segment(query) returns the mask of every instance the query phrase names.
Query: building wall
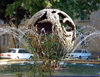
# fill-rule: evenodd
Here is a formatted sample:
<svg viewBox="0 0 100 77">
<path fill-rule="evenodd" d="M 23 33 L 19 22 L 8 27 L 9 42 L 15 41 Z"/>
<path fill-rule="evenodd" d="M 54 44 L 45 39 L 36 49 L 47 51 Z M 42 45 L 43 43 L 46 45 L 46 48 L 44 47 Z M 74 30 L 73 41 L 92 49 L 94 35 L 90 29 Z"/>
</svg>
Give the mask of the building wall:
<svg viewBox="0 0 100 77">
<path fill-rule="evenodd" d="M 0 41 L 1 39 L 0 44 L 0 51 L 3 52 L 7 49 L 5 48 L 8 48 L 8 40 L 9 42 L 8 35 L 6 34 L 4 34 L 0 36 Z"/>
<path fill-rule="evenodd" d="M 8 48 L 15 48 L 15 45 L 16 39 L 17 38 L 13 37 L 13 35 L 8 33 L 4 34 L 3 35 L 1 31 L 0 33 L 0 52 L 6 52 Z M 2 29 L 8 27 L 8 25 L 6 24 L 2 25 L 0 25 L 1 30 Z M 23 45 L 21 44 L 19 44 L 21 49 L 22 46 L 23 48 Z M 21 26 L 22 26 L 22 25 L 21 24 Z"/>
</svg>

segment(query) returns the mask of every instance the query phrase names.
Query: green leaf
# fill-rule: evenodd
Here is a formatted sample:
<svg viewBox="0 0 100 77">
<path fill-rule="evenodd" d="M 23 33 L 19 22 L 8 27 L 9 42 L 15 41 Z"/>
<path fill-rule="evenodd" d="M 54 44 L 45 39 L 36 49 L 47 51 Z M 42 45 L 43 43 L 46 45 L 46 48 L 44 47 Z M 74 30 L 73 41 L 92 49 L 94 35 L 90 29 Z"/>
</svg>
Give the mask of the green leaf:
<svg viewBox="0 0 100 77">
<path fill-rule="evenodd" d="M 46 0 L 44 1 L 45 7 L 51 7 L 52 5 L 49 1 Z"/>
</svg>

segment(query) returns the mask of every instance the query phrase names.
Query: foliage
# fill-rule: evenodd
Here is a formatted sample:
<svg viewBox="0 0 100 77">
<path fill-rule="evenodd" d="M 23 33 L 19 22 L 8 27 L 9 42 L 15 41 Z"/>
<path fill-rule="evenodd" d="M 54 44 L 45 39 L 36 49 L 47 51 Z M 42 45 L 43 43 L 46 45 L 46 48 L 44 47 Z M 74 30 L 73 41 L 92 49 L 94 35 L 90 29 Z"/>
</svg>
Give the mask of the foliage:
<svg viewBox="0 0 100 77">
<path fill-rule="evenodd" d="M 29 15 L 32 15 L 38 11 L 42 9 L 47 7 L 51 7 L 52 6 L 51 2 L 52 0 L 51 1 L 47 0 L 0 0 L 0 15 L 1 13 L 0 19 L 1 19 L 8 22 L 13 19 L 15 20 L 11 21 L 16 25 L 19 25 L 22 19 L 26 17 L 29 17 Z M 56 1 L 58 2 L 60 0 L 53 0 L 53 2 L 57 2 Z"/>
<path fill-rule="evenodd" d="M 5 19 L 6 10 L 5 12 L 6 9 L 8 4 L 10 5 L 11 4 L 16 0 L 0 0 L 0 19 L 6 20 Z"/>
<path fill-rule="evenodd" d="M 57 68 L 57 62 L 61 60 L 62 58 L 63 55 L 64 57 L 64 51 L 62 46 L 60 45 L 59 40 L 57 37 L 58 36 L 54 36 L 50 34 L 48 35 L 40 34 L 39 36 L 35 34 L 34 36 L 33 34 L 33 36 L 29 34 L 25 34 L 25 36 L 23 37 L 29 45 L 26 47 L 29 49 L 34 53 L 34 59 L 33 57 L 34 63 L 35 61 L 33 72 L 34 70 L 34 77 L 36 73 L 35 73 L 37 70 L 39 77 L 44 77 L 46 75 L 52 75 L 52 71 L 56 66 Z M 39 61 L 43 61 L 43 63 L 38 65 L 37 63 L 38 59 Z M 35 39 L 38 38 L 37 40 Z"/>
<path fill-rule="evenodd" d="M 77 36 L 81 34 L 82 34 L 82 30 L 80 26 L 78 25 L 76 25 L 76 36 Z"/>
<path fill-rule="evenodd" d="M 100 8 L 100 0 L 0 0 L 0 14 L 3 16 L 0 16 L 0 18 L 4 19 L 5 21 L 5 17 L 9 17 L 7 18 L 11 19 L 12 15 L 14 16 L 16 16 L 12 14 L 14 14 L 14 12 L 18 12 L 17 16 L 15 17 L 22 17 L 18 19 L 22 20 L 26 14 L 31 15 L 31 16 L 38 11 L 45 8 L 53 8 L 60 9 L 65 12 L 69 14 L 67 15 L 69 15 L 74 19 L 79 18 L 83 19 L 87 19 L 88 15 L 92 14 L 90 13 L 97 10 Z M 21 10 L 17 10 L 20 8 L 22 8 Z"/>
<path fill-rule="evenodd" d="M 23 37 L 28 44 L 27 48 L 29 49 L 38 55 L 41 59 L 45 59 L 46 58 L 52 60 L 56 60 L 60 59 L 63 55 L 63 51 L 64 51 L 62 46 L 60 45 L 59 40 L 57 37 L 57 36 L 48 35 L 44 36 L 43 34 L 43 36 L 39 35 L 39 37 L 37 37 L 38 38 L 36 41 L 36 37 L 37 36 L 32 36 L 26 34 L 24 37 Z M 27 35 L 27 37 L 25 36 Z"/>
<path fill-rule="evenodd" d="M 52 7 L 52 2 L 55 3 L 55 2 L 59 2 L 59 0 L 20 0 L 16 1 L 12 4 L 7 5 L 6 14 L 7 15 L 13 14 L 13 11 L 20 6 L 25 8 L 27 10 L 31 12 L 31 16 L 32 15 L 38 11 L 45 8 Z"/>
<path fill-rule="evenodd" d="M 60 0 L 62 1 L 52 4 L 56 6 L 53 6 L 53 8 L 57 8 L 60 9 L 65 12 L 69 15 L 74 19 L 79 18 L 83 19 L 87 19 L 88 15 L 92 14 L 90 13 L 99 9 L 100 9 L 100 0 Z"/>
</svg>

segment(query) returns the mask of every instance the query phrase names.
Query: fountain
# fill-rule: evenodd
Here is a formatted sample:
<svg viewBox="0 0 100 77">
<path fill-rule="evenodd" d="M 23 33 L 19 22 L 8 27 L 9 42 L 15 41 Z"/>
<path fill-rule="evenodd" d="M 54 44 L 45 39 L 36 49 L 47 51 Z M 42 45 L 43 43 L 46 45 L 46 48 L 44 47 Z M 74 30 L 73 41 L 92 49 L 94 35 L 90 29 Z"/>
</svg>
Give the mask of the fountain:
<svg viewBox="0 0 100 77">
<path fill-rule="evenodd" d="M 66 53 L 70 51 L 72 49 L 74 42 L 75 41 L 77 40 L 76 35 L 76 30 L 75 25 L 72 20 L 67 14 L 62 11 L 55 9 L 43 9 L 32 16 L 32 17 L 24 27 L 20 27 L 17 29 L 14 27 L 12 27 L 0 28 L 0 36 L 4 34 L 8 34 L 12 35 L 19 40 L 22 45 L 26 47 L 29 51 L 33 52 L 35 55 L 33 60 L 35 61 L 38 59 L 43 61 L 43 63 L 39 65 L 38 66 L 36 62 L 33 64 L 34 70 L 34 72 L 39 71 L 39 73 L 44 72 L 50 72 L 50 75 L 52 69 L 57 67 L 58 66 L 58 62 L 63 58 L 61 57 L 65 57 Z M 96 31 L 87 35 L 73 48 L 72 53 L 84 40 L 88 40 L 86 39 L 93 36 L 96 36 L 90 39 L 89 40 L 89 41 L 96 37 L 98 37 L 100 36 L 100 32 L 95 30 L 96 29 L 92 28 Z M 65 25 L 66 27 L 66 28 L 64 27 Z M 82 28 L 83 29 L 87 27 Z M 69 59 L 68 57 L 67 61 Z"/>
<path fill-rule="evenodd" d="M 57 67 L 58 64 L 57 64 L 60 59 L 71 49 L 72 49 L 73 44 L 76 36 L 76 32 L 75 25 L 72 20 L 67 14 L 62 11 L 55 9 L 43 9 L 35 14 L 28 22 L 25 27 L 19 27 L 18 29 L 13 27 L 10 27 L 0 28 L 0 36 L 4 34 L 8 34 L 11 35 L 19 40 L 24 46 L 28 48 L 28 50 L 32 51 L 34 54 L 35 55 L 33 60 L 36 61 L 38 59 L 43 61 L 43 63 L 38 66 L 38 68 L 36 68 L 37 66 L 37 64 L 35 61 L 33 66 L 35 70 L 35 71 L 44 72 L 50 72 L 53 68 Z M 66 25 L 67 31 L 64 26 L 64 25 Z"/>
<path fill-rule="evenodd" d="M 81 32 L 75 40 L 76 45 L 74 47 L 71 51 L 72 54 L 78 47 L 80 47 L 83 42 L 86 41 L 90 42 L 91 40 L 94 41 L 93 39 L 98 38 L 100 39 L 99 36 L 100 38 L 100 31 L 98 30 L 94 27 L 87 25 L 85 27 L 85 25 L 79 29 L 84 32 L 82 33 Z M 72 57 L 70 55 L 66 60 L 68 60 Z M 80 41 L 81 36 L 82 38 Z M 88 30 L 89 29 L 91 30 Z M 87 30 L 88 31 L 86 31 L 86 30 Z M 77 30 L 77 32 L 78 32 L 78 31 Z M 84 31 L 84 30 L 85 30 L 85 31 Z"/>
</svg>

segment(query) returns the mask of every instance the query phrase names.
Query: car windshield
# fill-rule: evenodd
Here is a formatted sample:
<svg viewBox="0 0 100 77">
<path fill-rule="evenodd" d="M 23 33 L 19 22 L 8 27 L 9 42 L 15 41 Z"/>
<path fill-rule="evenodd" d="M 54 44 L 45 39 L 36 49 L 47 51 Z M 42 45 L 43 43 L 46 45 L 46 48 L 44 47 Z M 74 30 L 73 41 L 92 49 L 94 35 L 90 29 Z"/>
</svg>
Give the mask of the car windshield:
<svg viewBox="0 0 100 77">
<path fill-rule="evenodd" d="M 28 51 L 26 50 L 19 50 L 19 53 L 28 53 Z"/>
<path fill-rule="evenodd" d="M 12 49 L 8 49 L 7 52 L 10 53 L 16 53 L 16 50 Z"/>
<path fill-rule="evenodd" d="M 79 50 L 75 50 L 74 53 L 81 53 L 83 51 Z"/>
</svg>

